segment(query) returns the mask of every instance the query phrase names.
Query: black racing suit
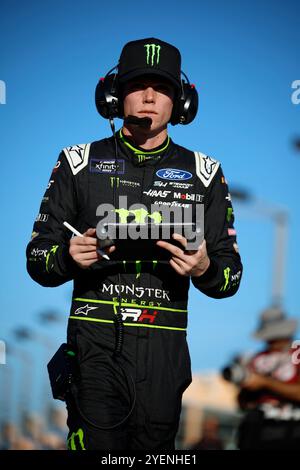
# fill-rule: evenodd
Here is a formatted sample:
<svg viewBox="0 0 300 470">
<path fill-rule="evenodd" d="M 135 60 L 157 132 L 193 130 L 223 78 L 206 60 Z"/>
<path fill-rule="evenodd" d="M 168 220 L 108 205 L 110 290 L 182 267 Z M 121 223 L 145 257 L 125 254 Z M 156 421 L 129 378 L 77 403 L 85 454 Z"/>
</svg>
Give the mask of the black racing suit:
<svg viewBox="0 0 300 470">
<path fill-rule="evenodd" d="M 143 258 L 130 260 L 130 253 L 126 260 L 100 260 L 87 269 L 80 269 L 68 253 L 71 232 L 62 224 L 65 220 L 82 233 L 100 221 L 95 212 L 99 203 L 116 203 L 116 195 L 128 196 L 128 206 L 135 203 L 144 204 L 149 210 L 152 203 L 160 203 L 169 207 L 203 203 L 205 212 L 205 237 L 211 264 L 203 276 L 192 279 L 194 286 L 209 297 L 222 298 L 234 295 L 238 289 L 242 271 L 233 225 L 234 217 L 227 185 L 218 162 L 200 153 L 195 153 L 172 142 L 169 138 L 159 147 L 150 152 L 132 147 L 118 131 L 117 136 L 117 160 L 115 142 L 113 137 L 87 144 L 68 147 L 61 152 L 52 174 L 33 229 L 32 239 L 27 248 L 27 268 L 31 277 L 43 286 L 54 287 L 74 279 L 74 288 L 68 326 L 68 343 L 76 349 L 80 375 L 77 385 L 77 406 L 71 396 L 67 401 L 69 433 L 68 445 L 70 449 L 146 449 L 167 450 L 173 449 L 180 415 L 182 394 L 191 381 L 190 359 L 186 339 L 188 291 L 190 278 L 177 274 L 167 261 L 149 259 L 146 239 Z M 122 355 L 117 361 L 114 355 L 116 340 L 116 316 L 120 301 L 123 324 Z M 135 406 L 128 420 L 113 429 L 99 429 L 94 424 L 103 427 L 114 426 L 126 416 L 133 402 L 135 389 L 136 396 Z"/>
</svg>

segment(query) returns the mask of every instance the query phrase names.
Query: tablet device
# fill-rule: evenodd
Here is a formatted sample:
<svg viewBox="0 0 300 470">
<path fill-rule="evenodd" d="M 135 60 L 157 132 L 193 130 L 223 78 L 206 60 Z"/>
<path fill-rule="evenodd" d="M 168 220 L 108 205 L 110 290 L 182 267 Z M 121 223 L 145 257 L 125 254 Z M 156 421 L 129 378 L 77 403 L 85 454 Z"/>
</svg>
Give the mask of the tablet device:
<svg viewBox="0 0 300 470">
<path fill-rule="evenodd" d="M 97 229 L 98 247 L 102 250 L 107 247 L 115 245 L 117 249 L 109 255 L 112 260 L 147 260 L 152 261 L 153 259 L 160 260 L 169 260 L 172 256 L 169 251 L 156 245 L 157 240 L 162 240 L 184 249 L 180 242 L 172 238 L 174 233 L 178 233 L 186 238 L 188 242 L 186 250 L 197 250 L 203 240 L 203 234 L 201 229 L 197 227 L 195 223 L 164 223 L 156 224 L 152 223 L 138 224 L 132 222 L 130 223 L 108 223 L 101 225 Z"/>
</svg>

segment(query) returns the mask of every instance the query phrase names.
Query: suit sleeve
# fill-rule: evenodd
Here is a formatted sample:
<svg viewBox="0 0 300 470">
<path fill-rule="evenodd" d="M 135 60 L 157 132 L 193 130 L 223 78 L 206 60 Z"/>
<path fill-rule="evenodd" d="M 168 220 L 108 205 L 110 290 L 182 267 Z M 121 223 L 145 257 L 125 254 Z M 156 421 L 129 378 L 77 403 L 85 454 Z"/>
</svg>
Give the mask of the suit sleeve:
<svg viewBox="0 0 300 470">
<path fill-rule="evenodd" d="M 69 254 L 69 241 L 72 235 L 63 224 L 64 220 L 76 226 L 77 203 L 75 180 L 67 160 L 63 152 L 61 152 L 52 173 L 40 207 L 40 211 L 35 221 L 31 240 L 27 247 L 26 253 L 27 259 L 27 270 L 32 279 L 44 286 L 49 287 L 54 287 L 62 284 L 74 278 L 79 269 Z"/>
<path fill-rule="evenodd" d="M 211 263 L 207 271 L 201 276 L 191 278 L 194 286 L 209 297 L 220 298 L 230 297 L 236 293 L 239 287 L 243 269 L 237 245 L 236 234 L 234 227 L 234 215 L 229 190 L 221 168 L 219 167 L 207 191 L 204 212 L 204 229 L 207 246 L 208 255 Z"/>
</svg>

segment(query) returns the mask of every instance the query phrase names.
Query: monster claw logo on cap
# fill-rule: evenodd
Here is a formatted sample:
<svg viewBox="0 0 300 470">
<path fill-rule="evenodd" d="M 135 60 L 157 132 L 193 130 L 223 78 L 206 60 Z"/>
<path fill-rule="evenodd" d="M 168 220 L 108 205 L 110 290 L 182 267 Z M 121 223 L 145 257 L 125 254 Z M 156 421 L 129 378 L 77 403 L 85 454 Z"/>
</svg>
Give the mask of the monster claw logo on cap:
<svg viewBox="0 0 300 470">
<path fill-rule="evenodd" d="M 156 65 L 158 65 L 160 60 L 160 51 L 161 47 L 160 45 L 152 44 L 145 44 L 144 46 L 146 49 L 146 57 L 147 65 L 149 65 L 153 66 L 155 62 L 155 57 L 156 59 Z M 151 52 L 151 59 L 150 56 L 150 50 Z"/>
<path fill-rule="evenodd" d="M 159 39 L 151 37 L 128 42 L 123 48 L 120 57 L 118 65 L 118 80 L 121 85 L 137 77 L 148 75 L 157 75 L 169 81 L 175 86 L 177 90 L 181 90 L 181 56 L 179 50 L 170 44 Z"/>
</svg>

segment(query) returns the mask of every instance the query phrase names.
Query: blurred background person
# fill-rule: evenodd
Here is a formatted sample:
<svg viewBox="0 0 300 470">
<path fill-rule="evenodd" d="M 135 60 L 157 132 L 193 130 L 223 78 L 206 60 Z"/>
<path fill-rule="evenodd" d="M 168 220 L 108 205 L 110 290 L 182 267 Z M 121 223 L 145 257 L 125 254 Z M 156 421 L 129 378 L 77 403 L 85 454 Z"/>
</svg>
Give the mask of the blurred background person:
<svg viewBox="0 0 300 470">
<path fill-rule="evenodd" d="M 265 348 L 253 356 L 244 370 L 244 376 L 240 382 L 240 392 L 238 396 L 238 400 L 240 407 L 245 413 L 238 430 L 238 448 L 242 450 L 267 449 L 295 450 L 300 448 L 300 361 L 295 360 L 295 351 L 291 348 L 294 335 L 297 327 L 297 321 L 286 317 L 279 308 L 271 308 L 266 310 L 261 314 L 260 323 L 254 334 L 255 338 L 265 342 Z"/>
<path fill-rule="evenodd" d="M 10 450 L 13 448 L 18 436 L 18 431 L 16 427 L 13 423 L 9 421 L 2 422 L 1 431 L 0 446 L 0 450 Z"/>
<path fill-rule="evenodd" d="M 51 407 L 48 412 L 48 431 L 45 435 L 45 439 L 44 446 L 47 448 L 51 448 L 59 450 L 66 450 L 66 437 L 68 432 L 66 424 L 67 414 L 65 409 L 55 407 Z"/>
<path fill-rule="evenodd" d="M 220 426 L 218 418 L 213 416 L 208 416 L 204 421 L 202 427 L 202 435 L 199 441 L 194 444 L 189 450 L 223 450 L 223 445 L 222 441 L 219 436 L 219 428 Z"/>
</svg>

